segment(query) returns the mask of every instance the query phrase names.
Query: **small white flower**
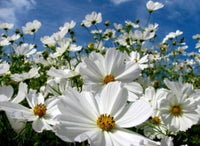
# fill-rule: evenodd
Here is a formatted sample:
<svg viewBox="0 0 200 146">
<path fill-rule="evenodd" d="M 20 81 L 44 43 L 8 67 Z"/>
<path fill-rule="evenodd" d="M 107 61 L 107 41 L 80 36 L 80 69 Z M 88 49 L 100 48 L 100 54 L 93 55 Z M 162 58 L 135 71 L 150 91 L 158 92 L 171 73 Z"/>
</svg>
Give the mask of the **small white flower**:
<svg viewBox="0 0 200 146">
<path fill-rule="evenodd" d="M 33 68 L 28 71 L 30 72 L 24 72 L 20 74 L 11 74 L 11 79 L 13 79 L 13 80 L 18 82 L 23 81 L 27 79 L 35 78 L 39 76 L 38 70 L 41 68 L 39 68 L 33 67 Z"/>
<path fill-rule="evenodd" d="M 25 43 L 23 44 L 22 44 L 19 46 L 15 44 L 13 46 L 14 51 L 17 56 L 23 55 L 24 56 L 29 57 L 34 54 L 37 50 L 35 49 L 33 44 L 29 44 Z"/>
<path fill-rule="evenodd" d="M 148 55 L 144 55 L 144 56 L 140 58 L 140 56 L 139 52 L 133 51 L 130 53 L 130 57 L 128 57 L 128 61 L 126 62 L 133 62 L 138 63 L 141 69 L 142 70 L 148 67 Z"/>
<path fill-rule="evenodd" d="M 146 40 L 153 38 L 155 36 L 155 32 L 150 32 L 147 30 L 143 31 L 137 30 L 135 30 L 133 34 L 134 41 L 135 40 L 136 40 L 138 44 L 142 43 Z"/>
<path fill-rule="evenodd" d="M 57 78 L 52 79 L 48 79 L 47 84 L 45 90 L 47 93 L 50 93 L 56 96 L 60 96 L 68 87 L 71 87 L 70 81 L 69 80 L 57 77 Z"/>
<path fill-rule="evenodd" d="M 20 38 L 20 35 L 19 34 L 15 34 L 11 36 L 9 36 L 7 37 L 8 41 L 12 43 Z"/>
<path fill-rule="evenodd" d="M 8 39 L 6 38 L 1 38 L 0 41 L 0 46 L 5 46 L 10 45 L 10 43 Z"/>
<path fill-rule="evenodd" d="M 2 102 L 0 105 L 1 108 L 8 113 L 13 118 L 26 121 L 33 121 L 32 126 L 33 129 L 37 132 L 41 132 L 44 130 L 53 130 L 52 125 L 54 125 L 58 122 L 55 119 L 55 118 L 60 112 L 58 108 L 57 107 L 57 103 L 58 99 L 54 98 L 50 98 L 45 101 L 44 102 L 44 97 L 40 93 L 38 94 L 37 95 L 35 90 L 30 90 L 28 96 L 27 94 L 26 99 L 28 103 L 31 108 L 28 108 L 19 104 L 15 103 L 7 102 Z"/>
<path fill-rule="evenodd" d="M 153 126 L 145 126 L 144 129 L 144 134 L 151 139 L 153 139 L 157 137 L 159 139 L 164 137 L 164 134 L 162 133 L 166 133 L 167 129 L 167 128 L 164 124 L 162 118 L 160 114 L 159 108 L 161 100 L 165 98 L 166 98 L 167 94 L 168 94 L 167 90 L 163 89 L 159 89 L 156 91 L 153 87 L 149 86 L 149 87 L 145 89 L 145 93 L 144 94 L 141 98 L 150 103 L 151 106 L 153 110 L 153 112 L 151 116 L 151 120 L 153 124 Z"/>
<path fill-rule="evenodd" d="M 195 46 L 196 49 L 200 48 L 200 41 L 198 41 Z"/>
<path fill-rule="evenodd" d="M 45 36 L 40 39 L 42 43 L 46 46 L 48 46 L 50 48 L 55 48 L 56 41 L 55 40 L 51 35 L 51 37 L 47 36 Z"/>
<path fill-rule="evenodd" d="M 126 33 L 126 32 L 119 36 L 116 40 L 116 42 L 123 46 L 129 47 L 136 43 L 135 38 L 133 37 L 135 37 L 132 32 L 131 30 L 129 33 Z"/>
<path fill-rule="evenodd" d="M 10 23 L 0 23 L 0 29 L 8 30 L 13 28 L 14 24 Z"/>
<path fill-rule="evenodd" d="M 104 36 L 104 40 L 112 39 L 116 37 L 115 36 L 116 31 L 113 29 L 106 29 L 103 34 Z"/>
<path fill-rule="evenodd" d="M 164 5 L 163 4 L 158 2 L 154 2 L 150 0 L 149 0 L 146 5 L 147 8 L 150 13 L 154 11 L 164 7 Z"/>
<path fill-rule="evenodd" d="M 177 37 L 181 35 L 182 33 L 183 35 L 183 32 L 179 30 L 176 30 L 176 32 L 171 32 L 165 36 L 165 37 L 162 42 L 163 43 L 167 42 L 169 39 L 172 39 Z"/>
<path fill-rule="evenodd" d="M 70 23 L 68 22 L 65 23 L 64 26 L 59 28 L 61 31 L 63 28 L 63 27 L 67 29 L 68 31 L 75 27 L 76 24 L 77 23 L 72 20 Z"/>
<path fill-rule="evenodd" d="M 194 99 L 193 95 L 195 92 L 192 85 L 187 83 L 185 84 L 184 84 L 180 82 L 172 82 L 166 79 L 164 81 L 167 86 L 170 90 L 169 91 L 169 95 L 168 93 L 167 98 L 162 100 L 160 106 L 160 110 L 163 121 L 168 127 L 169 130 L 173 132 L 184 131 L 185 131 L 195 124 L 199 121 L 198 107 L 197 107 L 199 103 L 200 98 L 198 99 Z"/>
<path fill-rule="evenodd" d="M 26 25 L 22 27 L 23 33 L 26 34 L 31 34 L 32 35 L 38 31 L 38 30 L 41 26 L 41 22 L 37 21 L 39 20 L 33 20 L 35 21 L 26 23 Z"/>
<path fill-rule="evenodd" d="M 115 29 L 119 32 L 123 29 L 123 25 L 122 24 L 118 24 L 114 23 L 114 25 Z"/>
<path fill-rule="evenodd" d="M 95 24 L 100 23 L 102 22 L 102 18 L 101 13 L 92 12 L 92 13 L 85 16 L 85 20 L 82 21 L 82 25 L 86 27 L 90 27 L 90 26 Z"/>
<path fill-rule="evenodd" d="M 134 28 L 139 28 L 139 25 L 134 23 L 131 21 L 127 20 L 126 22 L 125 20 L 126 26 L 130 26 Z"/>
<path fill-rule="evenodd" d="M 200 34 L 195 34 L 197 35 L 193 35 L 192 38 L 198 40 L 200 40 Z"/>
<path fill-rule="evenodd" d="M 73 71 L 69 69 L 56 69 L 53 67 L 52 66 L 49 70 L 48 72 L 47 70 L 47 74 L 52 77 L 56 77 L 61 78 L 68 79 L 72 77 L 77 76 L 79 73 L 77 71 Z"/>
</svg>

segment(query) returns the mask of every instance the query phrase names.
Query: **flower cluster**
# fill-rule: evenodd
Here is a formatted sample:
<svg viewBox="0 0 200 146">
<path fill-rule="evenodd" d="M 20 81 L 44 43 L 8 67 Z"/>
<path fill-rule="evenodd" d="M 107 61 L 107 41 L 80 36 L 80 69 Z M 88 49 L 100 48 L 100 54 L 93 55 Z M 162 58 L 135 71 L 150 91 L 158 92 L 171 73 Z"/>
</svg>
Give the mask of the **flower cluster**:
<svg viewBox="0 0 200 146">
<path fill-rule="evenodd" d="M 150 17 L 154 11 L 164 7 L 164 5 L 158 2 L 148 1 L 146 5 L 149 18 L 145 27 L 137 20 L 134 22 L 128 20 L 123 24 L 112 24 L 107 20 L 102 25 L 103 19 L 101 13 L 93 12 L 87 15 L 80 25 L 92 35 L 92 41 L 88 42 L 88 46 L 82 46 L 78 44 L 75 36 L 75 31 L 76 21 L 66 22 L 58 31 L 50 36 L 45 36 L 40 39 L 43 45 L 44 49 L 40 51 L 37 50 L 37 45 L 35 41 L 36 34 L 39 30 L 42 24 L 37 20 L 28 23 L 20 29 L 16 29 L 12 35 L 10 33 L 14 26 L 13 24 L 5 23 L 0 23 L 0 28 L 5 32 L 1 34 L 0 43 L 0 126 L 0 134 L 7 136 L 0 138 L 3 144 L 11 138 L 17 137 L 14 141 L 21 144 L 32 143 L 37 145 L 44 142 L 40 139 L 45 138 L 48 144 L 57 145 L 65 143 L 81 143 L 85 145 L 99 146 L 106 145 L 104 146 L 161 145 L 186 144 L 191 145 L 196 144 L 200 144 L 198 129 L 200 125 L 200 78 L 199 74 L 200 68 L 200 54 L 197 52 L 188 52 L 182 31 L 171 32 L 162 39 L 162 43 L 157 41 L 158 35 L 157 33 L 159 25 L 157 23 L 151 24 Z M 33 38 L 33 42 L 25 42 L 24 38 L 30 34 Z M 199 40 L 195 48 L 200 48 L 199 42 L 200 38 L 199 33 L 192 38 Z"/>
</svg>

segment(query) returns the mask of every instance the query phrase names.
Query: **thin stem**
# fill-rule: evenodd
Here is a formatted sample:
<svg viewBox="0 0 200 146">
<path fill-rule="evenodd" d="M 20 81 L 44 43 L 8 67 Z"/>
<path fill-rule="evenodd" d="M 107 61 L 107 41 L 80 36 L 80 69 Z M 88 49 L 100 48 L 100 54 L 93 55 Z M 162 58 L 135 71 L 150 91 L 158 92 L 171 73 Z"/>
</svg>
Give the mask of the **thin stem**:
<svg viewBox="0 0 200 146">
<path fill-rule="evenodd" d="M 149 12 L 149 15 L 145 26 L 147 26 L 149 24 L 151 17 L 151 12 Z"/>
</svg>

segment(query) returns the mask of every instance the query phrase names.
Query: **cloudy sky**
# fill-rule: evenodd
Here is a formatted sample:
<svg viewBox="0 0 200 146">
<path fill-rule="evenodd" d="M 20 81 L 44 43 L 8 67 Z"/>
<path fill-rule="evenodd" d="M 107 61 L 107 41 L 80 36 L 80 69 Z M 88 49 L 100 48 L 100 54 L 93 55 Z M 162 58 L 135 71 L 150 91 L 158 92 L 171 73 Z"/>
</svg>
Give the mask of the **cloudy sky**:
<svg viewBox="0 0 200 146">
<path fill-rule="evenodd" d="M 114 22 L 124 24 L 125 20 L 130 20 L 134 22 L 136 19 L 140 19 L 141 24 L 145 24 L 147 19 L 148 15 L 146 8 L 146 2 L 149 0 L 0 0 L 0 22 L 10 22 L 15 24 L 15 28 L 20 28 L 26 24 L 26 22 L 32 21 L 35 19 L 39 20 L 43 24 L 38 33 L 38 42 L 40 37 L 47 35 L 50 35 L 57 31 L 60 26 L 63 26 L 64 23 L 73 20 L 77 22 L 75 32 L 80 35 L 80 42 L 84 40 L 84 36 L 85 30 L 79 26 L 79 25 L 84 18 L 86 14 L 89 14 L 93 11 L 100 12 L 102 13 L 103 21 L 109 20 L 113 24 Z M 200 33 L 200 5 L 199 0 L 156 0 L 164 4 L 164 8 L 154 12 L 150 23 L 159 23 L 159 28 L 157 32 L 160 36 L 162 38 L 170 32 L 174 32 L 177 30 L 183 31 L 183 35 L 190 50 L 195 50 L 195 45 L 196 41 L 191 38 L 195 34 Z"/>
</svg>

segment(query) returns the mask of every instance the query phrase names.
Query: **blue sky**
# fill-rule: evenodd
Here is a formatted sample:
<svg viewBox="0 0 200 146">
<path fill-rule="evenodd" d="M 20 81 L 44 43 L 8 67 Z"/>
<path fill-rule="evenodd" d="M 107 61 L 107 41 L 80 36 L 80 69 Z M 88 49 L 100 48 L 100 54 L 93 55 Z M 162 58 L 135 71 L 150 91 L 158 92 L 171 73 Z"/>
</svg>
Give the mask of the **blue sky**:
<svg viewBox="0 0 200 146">
<path fill-rule="evenodd" d="M 103 21 L 109 20 L 113 24 L 114 22 L 124 24 L 125 20 L 130 20 L 134 22 L 136 19 L 140 19 L 141 24 L 145 24 L 148 16 L 146 9 L 146 2 L 149 0 L 0 0 L 0 22 L 10 22 L 15 24 L 15 28 L 20 28 L 25 25 L 27 21 L 32 21 L 35 19 L 39 20 L 42 24 L 42 26 L 37 34 L 38 36 L 37 40 L 39 43 L 39 38 L 46 35 L 50 35 L 57 31 L 59 27 L 63 25 L 65 22 L 69 22 L 72 20 L 76 21 L 77 23 L 75 30 L 78 36 L 78 42 L 81 42 L 83 46 L 87 32 L 82 28 L 79 25 L 84 18 L 86 14 L 89 14 L 93 11 L 100 12 L 102 13 Z M 195 34 L 200 33 L 200 5 L 199 0 L 156 0 L 164 4 L 163 8 L 159 10 L 154 12 L 150 23 L 159 23 L 159 28 L 157 32 L 160 36 L 161 39 L 170 32 L 174 32 L 178 29 L 182 31 L 190 50 L 192 51 L 196 51 L 195 46 L 196 41 L 191 38 Z"/>
</svg>

